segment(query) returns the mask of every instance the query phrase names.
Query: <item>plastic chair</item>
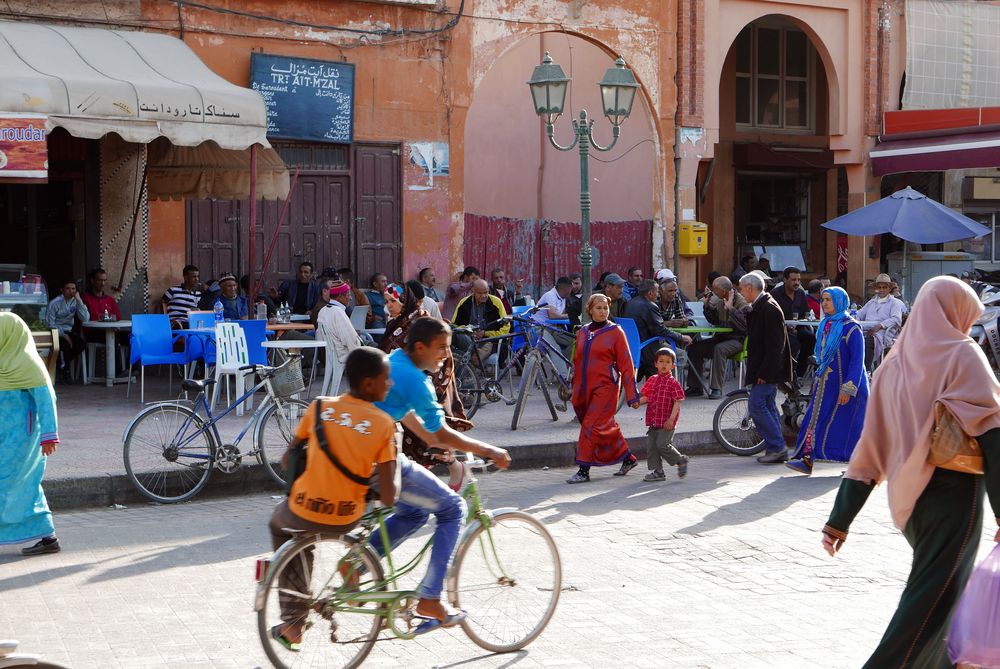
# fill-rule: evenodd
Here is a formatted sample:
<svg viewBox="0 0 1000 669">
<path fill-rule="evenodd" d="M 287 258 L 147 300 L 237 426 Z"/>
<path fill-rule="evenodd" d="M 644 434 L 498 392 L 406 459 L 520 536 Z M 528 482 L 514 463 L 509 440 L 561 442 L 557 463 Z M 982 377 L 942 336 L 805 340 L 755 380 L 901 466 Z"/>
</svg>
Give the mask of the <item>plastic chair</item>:
<svg viewBox="0 0 1000 669">
<path fill-rule="evenodd" d="M 144 370 L 146 366 L 159 365 L 185 365 L 188 361 L 187 352 L 173 352 L 174 342 L 181 338 L 172 335 L 169 319 L 165 314 L 133 315 L 130 339 L 130 367 L 127 394 L 129 398 L 132 379 L 131 369 L 137 361 L 141 366 L 140 402 L 144 402 Z M 172 373 L 168 373 L 168 389 L 172 381 Z"/>
<path fill-rule="evenodd" d="M 262 321 L 240 321 L 236 323 L 216 323 L 216 349 L 215 382 L 211 403 L 213 411 L 218 398 L 222 381 L 226 380 L 227 406 L 232 403 L 228 380 L 222 377 L 234 376 L 234 391 L 237 398 L 245 392 L 245 377 L 240 368 L 255 364 L 266 364 L 266 354 L 261 344 L 265 338 L 264 331 L 266 323 Z M 244 406 L 241 404 L 237 409 L 237 415 L 243 415 Z M 252 408 L 252 397 L 246 400 Z"/>
<path fill-rule="evenodd" d="M 216 356 L 214 343 L 210 336 L 193 336 L 187 338 L 188 358 L 192 368 L 194 362 L 201 360 L 205 365 L 206 378 L 209 367 L 215 364 Z M 189 329 L 214 330 L 215 322 L 214 312 L 208 311 L 190 311 L 189 316 Z"/>
<path fill-rule="evenodd" d="M 360 332 L 366 328 L 367 316 L 371 309 L 370 305 L 358 305 L 353 308 L 350 318 L 351 323 L 355 330 Z"/>
<path fill-rule="evenodd" d="M 344 366 L 338 359 L 331 336 L 323 323 L 318 323 L 316 338 L 326 343 L 325 354 L 324 378 L 319 392 L 319 396 L 331 396 L 338 395 L 344 372 Z"/>
</svg>

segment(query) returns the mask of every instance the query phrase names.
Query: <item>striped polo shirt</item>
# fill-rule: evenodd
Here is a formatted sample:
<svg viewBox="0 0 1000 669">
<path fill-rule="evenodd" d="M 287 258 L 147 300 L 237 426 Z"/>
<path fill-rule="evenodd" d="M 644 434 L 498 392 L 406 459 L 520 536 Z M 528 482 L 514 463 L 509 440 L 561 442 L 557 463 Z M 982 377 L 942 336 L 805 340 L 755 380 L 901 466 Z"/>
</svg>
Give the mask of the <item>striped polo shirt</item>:
<svg viewBox="0 0 1000 669">
<path fill-rule="evenodd" d="M 180 285 L 168 288 L 163 297 L 163 301 L 167 304 L 167 315 L 171 321 L 181 320 L 186 321 L 188 317 L 188 312 L 196 309 L 202 292 L 196 290 L 191 292 Z"/>
</svg>

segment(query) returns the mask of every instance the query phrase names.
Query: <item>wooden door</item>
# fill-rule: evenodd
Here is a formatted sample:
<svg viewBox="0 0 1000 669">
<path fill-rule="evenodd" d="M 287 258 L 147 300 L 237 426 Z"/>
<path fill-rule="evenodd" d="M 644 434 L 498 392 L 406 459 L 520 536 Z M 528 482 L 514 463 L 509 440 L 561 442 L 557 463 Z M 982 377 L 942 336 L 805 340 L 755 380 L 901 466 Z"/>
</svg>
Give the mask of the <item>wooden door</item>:
<svg viewBox="0 0 1000 669">
<path fill-rule="evenodd" d="M 354 153 L 355 201 L 355 232 L 356 262 L 355 266 L 359 284 L 364 285 L 372 274 L 378 272 L 397 278 L 402 276 L 401 187 L 401 173 L 400 150 L 399 145 L 357 144 Z"/>
<path fill-rule="evenodd" d="M 243 273 L 245 264 L 244 253 L 240 252 L 241 225 L 243 211 L 240 202 L 235 200 L 187 200 L 186 205 L 186 219 L 188 250 L 188 262 L 195 265 L 199 268 L 203 280 L 207 283 L 225 272 L 231 272 L 238 276 Z"/>
</svg>

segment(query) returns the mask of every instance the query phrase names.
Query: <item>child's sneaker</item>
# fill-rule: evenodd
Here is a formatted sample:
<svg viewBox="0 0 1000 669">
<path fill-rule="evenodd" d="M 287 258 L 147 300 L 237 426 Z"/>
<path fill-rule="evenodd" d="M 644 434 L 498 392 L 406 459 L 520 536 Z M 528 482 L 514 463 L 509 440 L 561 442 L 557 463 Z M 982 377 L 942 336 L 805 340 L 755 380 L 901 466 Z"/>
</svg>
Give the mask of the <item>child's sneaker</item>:
<svg viewBox="0 0 1000 669">
<path fill-rule="evenodd" d="M 660 482 L 665 480 L 665 473 L 661 470 L 655 470 L 650 472 L 643 477 L 643 481 L 648 482 Z"/>
<path fill-rule="evenodd" d="M 677 476 L 682 479 L 686 476 L 688 467 L 689 457 L 683 454 L 677 466 Z"/>
</svg>

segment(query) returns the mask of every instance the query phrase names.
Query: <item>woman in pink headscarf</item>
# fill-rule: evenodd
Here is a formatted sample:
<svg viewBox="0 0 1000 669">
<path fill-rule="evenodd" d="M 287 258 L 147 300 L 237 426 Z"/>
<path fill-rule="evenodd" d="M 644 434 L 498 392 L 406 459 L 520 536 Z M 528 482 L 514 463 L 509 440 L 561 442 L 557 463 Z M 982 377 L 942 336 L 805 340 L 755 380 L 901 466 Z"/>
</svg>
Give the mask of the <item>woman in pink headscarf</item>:
<svg viewBox="0 0 1000 669">
<path fill-rule="evenodd" d="M 946 652 L 945 635 L 955 605 L 971 572 L 982 530 L 984 488 L 989 494 L 991 506 L 1000 525 L 1000 386 L 980 348 L 967 334 L 984 309 L 974 291 L 959 280 L 939 276 L 923 285 L 900 337 L 875 374 L 862 433 L 843 478 L 831 516 L 823 530 L 823 546 L 832 556 L 844 545 L 850 525 L 876 484 L 887 481 L 890 513 L 914 551 L 911 571 L 896 611 L 877 649 L 865 665 L 866 669 L 894 667 L 952 667 Z M 935 405 L 939 401 L 956 419 L 966 434 L 977 437 L 983 453 L 985 475 L 975 475 L 928 463 Z"/>
</svg>

